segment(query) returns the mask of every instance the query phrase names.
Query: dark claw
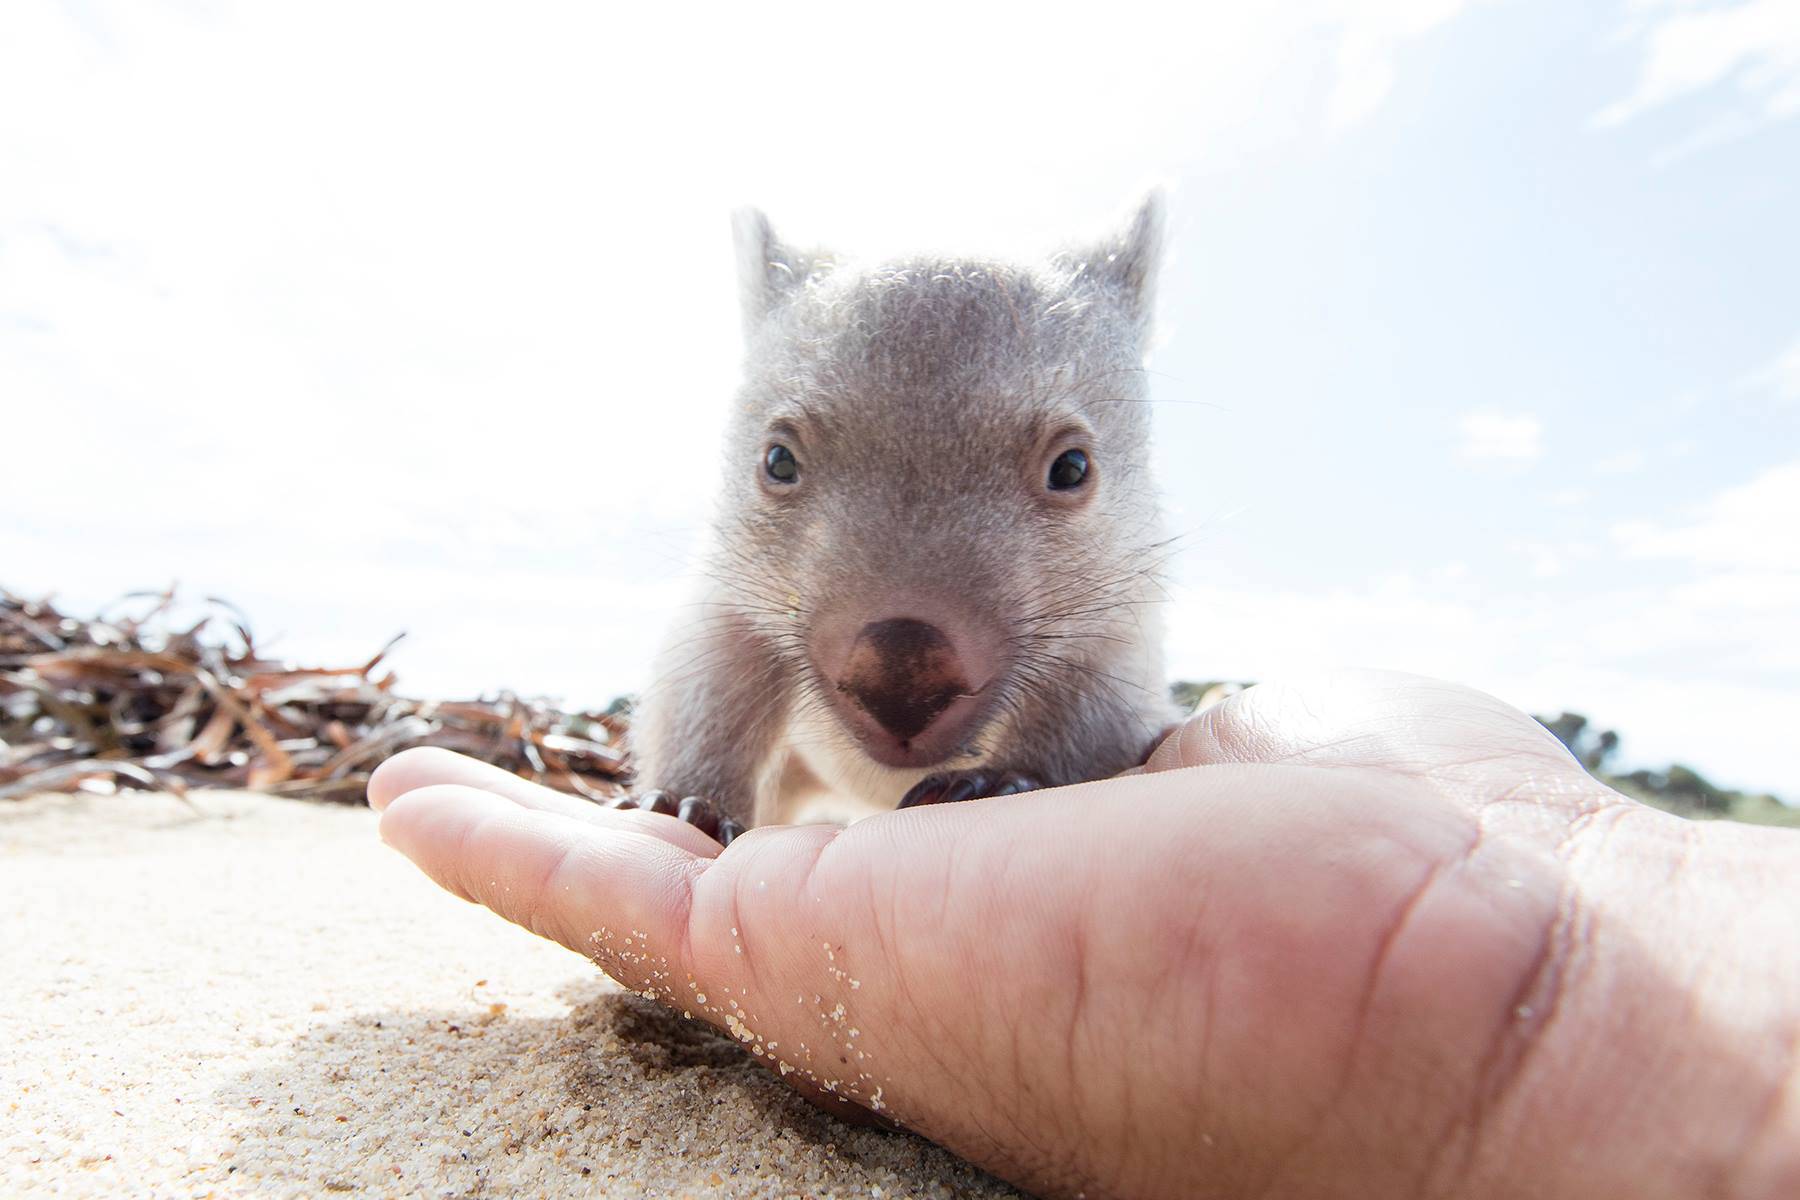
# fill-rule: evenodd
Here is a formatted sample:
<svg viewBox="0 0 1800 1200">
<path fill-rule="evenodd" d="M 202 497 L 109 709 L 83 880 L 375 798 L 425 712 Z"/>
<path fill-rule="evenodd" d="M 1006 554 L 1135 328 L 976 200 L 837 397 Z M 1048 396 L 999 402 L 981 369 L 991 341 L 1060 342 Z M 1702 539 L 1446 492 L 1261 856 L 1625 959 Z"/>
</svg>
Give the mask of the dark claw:
<svg viewBox="0 0 1800 1200">
<path fill-rule="evenodd" d="M 983 790 L 987 780 L 983 777 L 966 775 L 960 778 L 955 778 L 943 792 L 940 803 L 960 803 L 975 798 L 977 794 Z"/>
<path fill-rule="evenodd" d="M 679 799 L 665 790 L 657 789 L 633 795 L 624 795 L 612 801 L 611 807 L 621 810 L 635 809 L 675 817 L 724 845 L 745 831 L 743 824 L 730 818 L 722 818 L 718 807 L 706 797 L 691 795 Z"/>
<path fill-rule="evenodd" d="M 931 776 L 919 782 L 905 794 L 900 803 L 900 808 L 938 803 L 942 801 L 953 777 L 941 776 Z"/>
<path fill-rule="evenodd" d="M 973 799 L 990 798 L 1038 789 L 1042 786 L 1037 780 L 1016 771 L 973 770 L 926 777 L 908 791 L 898 806 L 902 808 L 939 803 L 957 803 Z"/>
<path fill-rule="evenodd" d="M 988 793 L 988 798 L 1010 795 L 1033 790 L 1037 790 L 1042 786 L 1035 780 L 1016 773 L 1007 773 L 994 789 Z"/>
<path fill-rule="evenodd" d="M 704 798 L 697 796 L 688 796 L 681 800 L 676 814 L 679 819 L 691 825 L 709 837 L 717 837 L 719 825 L 719 815 L 712 804 Z"/>
<path fill-rule="evenodd" d="M 676 815 L 678 808 L 677 798 L 665 791 L 659 789 L 641 794 L 637 798 L 636 805 L 639 809 L 664 815 Z"/>
</svg>

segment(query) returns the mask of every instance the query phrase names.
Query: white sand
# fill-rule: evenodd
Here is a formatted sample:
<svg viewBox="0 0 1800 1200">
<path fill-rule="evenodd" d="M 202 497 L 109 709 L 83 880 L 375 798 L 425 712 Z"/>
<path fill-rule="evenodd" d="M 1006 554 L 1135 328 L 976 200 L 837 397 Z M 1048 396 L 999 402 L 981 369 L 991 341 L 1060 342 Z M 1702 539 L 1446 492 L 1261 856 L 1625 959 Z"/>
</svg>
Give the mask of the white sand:
<svg viewBox="0 0 1800 1200">
<path fill-rule="evenodd" d="M 309 1196 L 337 1193 L 438 1196 L 1010 1196 L 1016 1194 L 934 1146 L 910 1136 L 846 1127 L 801 1102 L 729 1042 L 614 988 L 587 962 L 444 894 L 375 837 L 371 812 L 231 792 L 196 796 L 202 815 L 165 796 L 45 797 L 0 808 L 0 1195 Z"/>
</svg>

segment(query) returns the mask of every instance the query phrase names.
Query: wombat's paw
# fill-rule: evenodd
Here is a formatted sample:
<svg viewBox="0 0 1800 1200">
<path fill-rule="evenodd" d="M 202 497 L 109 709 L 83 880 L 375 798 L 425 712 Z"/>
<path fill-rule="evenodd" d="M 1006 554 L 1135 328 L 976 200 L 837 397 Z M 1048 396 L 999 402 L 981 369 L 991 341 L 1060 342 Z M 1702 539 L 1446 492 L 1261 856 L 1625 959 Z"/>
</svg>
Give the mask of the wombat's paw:
<svg viewBox="0 0 1800 1200">
<path fill-rule="evenodd" d="M 1037 789 L 1042 786 L 1037 780 L 1017 772 L 992 770 L 973 770 L 929 776 L 908 791 L 899 804 L 900 808 L 930 804 L 959 802 L 974 799 L 997 797 Z"/>
<path fill-rule="evenodd" d="M 613 807 L 621 809 L 635 809 L 673 816 L 691 825 L 726 846 L 744 831 L 744 825 L 732 818 L 722 816 L 711 800 L 698 796 L 689 796 L 678 800 L 672 793 L 658 789 L 624 796 L 614 802 Z"/>
</svg>

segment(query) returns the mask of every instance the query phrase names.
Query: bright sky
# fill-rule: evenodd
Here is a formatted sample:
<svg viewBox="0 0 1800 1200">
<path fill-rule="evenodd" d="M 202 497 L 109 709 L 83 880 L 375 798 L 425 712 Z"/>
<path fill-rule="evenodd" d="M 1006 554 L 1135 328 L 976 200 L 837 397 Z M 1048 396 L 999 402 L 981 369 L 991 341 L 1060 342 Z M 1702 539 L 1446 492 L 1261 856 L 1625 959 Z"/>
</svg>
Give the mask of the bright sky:
<svg viewBox="0 0 1800 1200">
<path fill-rule="evenodd" d="M 1104 227 L 1156 179 L 1171 185 L 1172 239 L 1155 357 L 1161 475 L 1173 528 L 1187 534 L 1170 613 L 1172 670 L 1192 678 L 1269 678 L 1332 663 L 1385 664 L 1467 681 L 1532 710 L 1576 709 L 1624 732 L 1634 761 L 1686 760 L 1725 783 L 1800 791 L 1800 0 L 1489 0 L 1030 6 L 719 6 L 591 5 L 108 3 L 7 0 L 0 21 L 0 584 L 88 609 L 127 589 L 170 583 L 235 599 L 293 657 L 354 661 L 402 628 L 401 686 L 417 694 L 512 689 L 594 702 L 642 686 L 659 632 L 690 590 L 719 468 L 718 432 L 739 356 L 727 212 L 753 201 L 796 241 L 855 249 L 1041 250 Z"/>
</svg>

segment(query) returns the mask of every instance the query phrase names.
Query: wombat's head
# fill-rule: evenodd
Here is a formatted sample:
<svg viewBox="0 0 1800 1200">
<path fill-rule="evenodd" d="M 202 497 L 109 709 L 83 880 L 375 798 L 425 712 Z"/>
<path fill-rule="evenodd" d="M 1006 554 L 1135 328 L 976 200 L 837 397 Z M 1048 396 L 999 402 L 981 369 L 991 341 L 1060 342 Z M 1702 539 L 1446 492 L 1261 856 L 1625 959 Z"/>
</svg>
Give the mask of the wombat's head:
<svg viewBox="0 0 1800 1200">
<path fill-rule="evenodd" d="M 806 684 L 807 703 L 824 706 L 871 758 L 894 767 L 928 767 L 978 750 L 986 734 L 1026 718 L 1052 692 L 1060 708 L 1129 684 L 1117 668 L 1121 654 L 1152 653 L 1139 618 L 1153 588 L 1158 522 L 1147 462 L 1148 417 L 1141 360 L 1159 244 L 1160 204 L 1153 196 L 1118 237 L 1033 264 L 922 258 L 866 266 L 796 250 L 780 242 L 759 212 L 741 215 L 737 230 L 747 323 L 747 370 L 730 434 L 717 570 L 738 607 Z"/>
</svg>

